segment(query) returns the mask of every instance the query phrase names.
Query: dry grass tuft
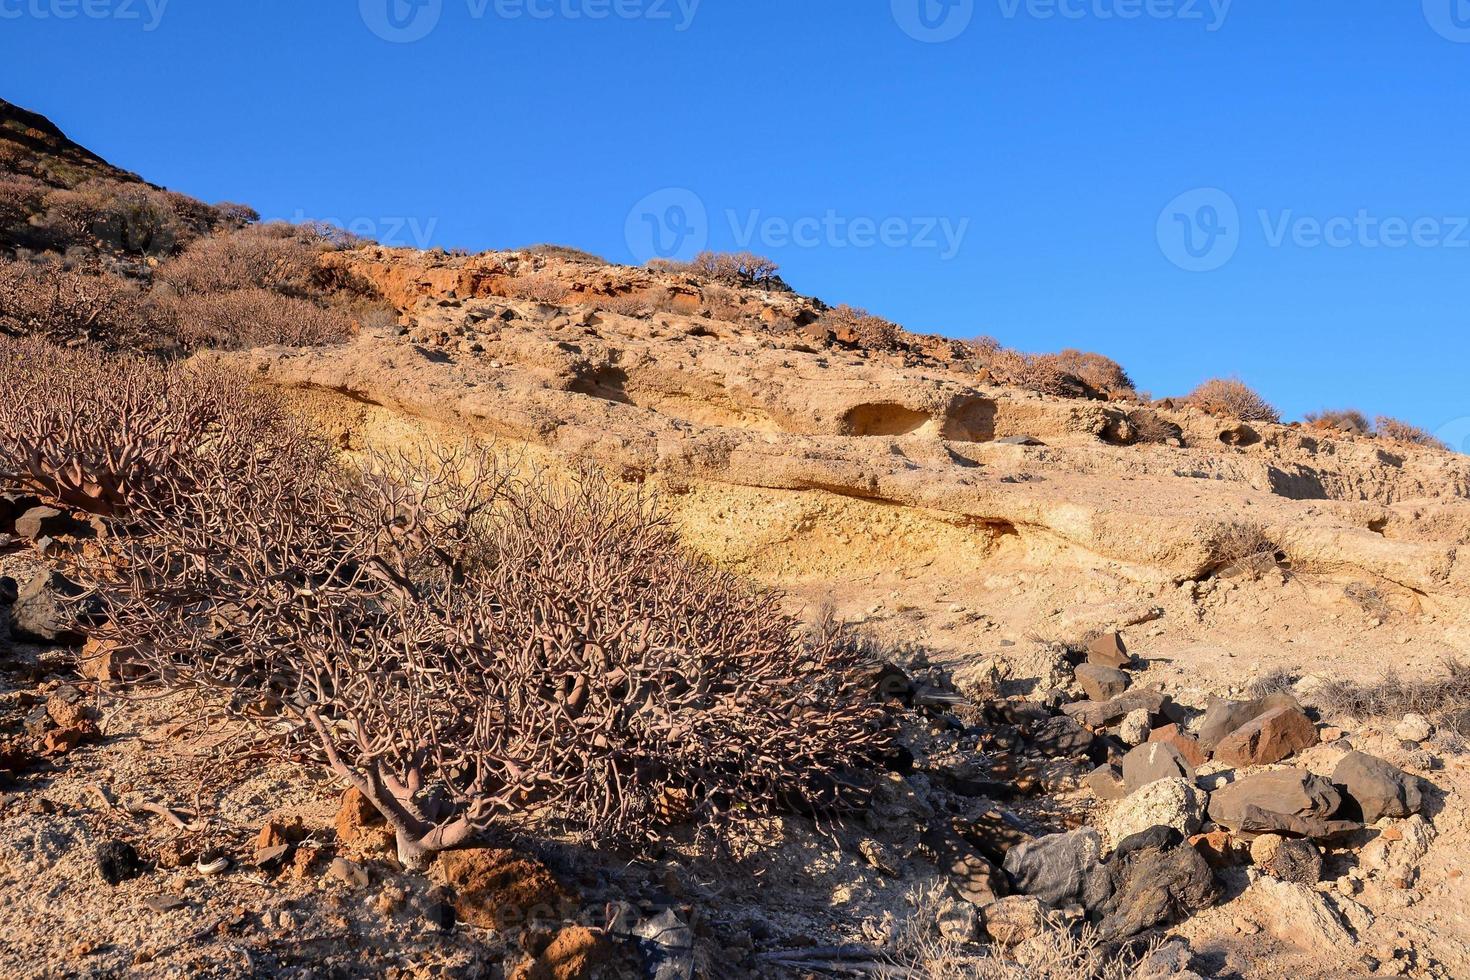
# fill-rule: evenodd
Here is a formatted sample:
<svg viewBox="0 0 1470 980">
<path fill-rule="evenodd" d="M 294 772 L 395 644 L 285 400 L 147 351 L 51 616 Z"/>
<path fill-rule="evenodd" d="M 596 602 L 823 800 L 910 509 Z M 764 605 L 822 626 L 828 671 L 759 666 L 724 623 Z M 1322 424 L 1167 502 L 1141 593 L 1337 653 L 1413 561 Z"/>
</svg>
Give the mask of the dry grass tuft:
<svg viewBox="0 0 1470 980">
<path fill-rule="evenodd" d="M 1428 431 L 1403 421 L 1385 416 L 1379 416 L 1376 421 L 1376 434 L 1381 439 L 1448 451 L 1452 448 Z"/>
<path fill-rule="evenodd" d="M 1306 415 L 1305 420 L 1310 427 L 1321 430 L 1363 436 L 1372 435 L 1373 425 L 1363 413 L 1352 409 L 1326 410 Z"/>
<path fill-rule="evenodd" d="M 1282 550 L 1262 525 L 1249 521 L 1240 521 L 1221 525 L 1207 544 L 1212 558 L 1210 573 L 1216 576 L 1228 576 L 1242 574 L 1256 579 L 1271 569 L 1278 567 L 1284 559 Z"/>
<path fill-rule="evenodd" d="M 1365 684 L 1354 680 L 1333 678 L 1313 692 L 1312 699 L 1325 713 L 1338 714 L 1358 719 L 1386 718 L 1395 719 L 1412 712 L 1430 717 L 1461 735 L 1470 735 L 1470 666 L 1457 658 L 1446 659 L 1439 676 L 1416 680 L 1406 680 L 1394 672 L 1387 673 L 1377 681 Z"/>
<path fill-rule="evenodd" d="M 512 298 L 554 306 L 561 305 L 567 300 L 569 288 L 552 274 L 544 272 L 538 272 L 516 277 L 507 285 L 507 293 Z"/>
</svg>

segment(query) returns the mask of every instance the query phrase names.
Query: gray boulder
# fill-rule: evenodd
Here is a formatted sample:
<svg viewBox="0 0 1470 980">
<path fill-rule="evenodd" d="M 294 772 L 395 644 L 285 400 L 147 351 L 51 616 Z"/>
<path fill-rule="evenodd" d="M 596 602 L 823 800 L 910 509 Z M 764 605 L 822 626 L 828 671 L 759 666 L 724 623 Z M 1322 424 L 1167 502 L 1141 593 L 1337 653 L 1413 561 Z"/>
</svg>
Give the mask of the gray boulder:
<svg viewBox="0 0 1470 980">
<path fill-rule="evenodd" d="M 1122 776 L 1126 790 L 1131 794 L 1153 782 L 1163 779 L 1181 778 L 1193 784 L 1198 773 L 1173 745 L 1160 742 L 1147 742 L 1130 750 L 1121 761 Z"/>
<path fill-rule="evenodd" d="M 1304 770 L 1286 769 L 1252 774 L 1218 789 L 1211 794 L 1208 807 L 1208 819 L 1238 834 L 1280 833 L 1295 836 L 1322 838 L 1353 829 L 1359 825 L 1330 820 L 1341 806 L 1342 796 L 1330 781 Z"/>
<path fill-rule="evenodd" d="M 1424 801 L 1421 781 L 1383 760 L 1354 750 L 1338 762 L 1333 774 L 1332 782 L 1343 789 L 1349 797 L 1361 807 L 1364 822 L 1373 823 L 1385 817 L 1399 818 L 1411 816 L 1421 810 Z"/>
<path fill-rule="evenodd" d="M 1030 895 L 1055 908 L 1076 904 L 1090 910 L 1105 901 L 1112 889 L 1109 876 L 1101 861 L 1102 842 L 1099 834 L 1091 828 L 1039 838 L 1012 848 L 1005 857 L 1004 868 L 1019 893 Z"/>
<path fill-rule="evenodd" d="M 1159 926 L 1174 923 L 1213 904 L 1219 894 L 1211 869 L 1195 848 L 1187 845 L 1182 834 L 1172 828 L 1156 827 L 1130 837 L 1121 842 L 1107 865 L 1112 885 L 1112 895 L 1096 909 L 1094 916 L 1100 937 L 1105 941 L 1117 941 Z"/>
<path fill-rule="evenodd" d="M 1272 710 L 1288 707 L 1300 710 L 1300 704 L 1291 696 L 1284 694 L 1274 694 L 1266 697 L 1248 701 L 1235 701 L 1219 698 L 1210 699 L 1198 732 L 1198 740 L 1206 750 L 1213 751 L 1220 741 L 1233 732 Z"/>
</svg>

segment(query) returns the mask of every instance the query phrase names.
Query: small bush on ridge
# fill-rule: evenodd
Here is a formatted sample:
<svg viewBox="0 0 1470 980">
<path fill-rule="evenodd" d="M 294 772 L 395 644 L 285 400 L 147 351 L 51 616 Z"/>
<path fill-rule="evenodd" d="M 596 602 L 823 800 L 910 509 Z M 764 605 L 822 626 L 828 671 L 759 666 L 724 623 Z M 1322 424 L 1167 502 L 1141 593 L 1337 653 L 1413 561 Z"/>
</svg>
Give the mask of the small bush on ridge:
<svg viewBox="0 0 1470 980">
<path fill-rule="evenodd" d="M 1238 379 L 1212 379 L 1203 383 L 1186 398 L 1184 402 L 1210 414 L 1252 422 L 1280 423 L 1279 412 L 1254 391 Z"/>
</svg>

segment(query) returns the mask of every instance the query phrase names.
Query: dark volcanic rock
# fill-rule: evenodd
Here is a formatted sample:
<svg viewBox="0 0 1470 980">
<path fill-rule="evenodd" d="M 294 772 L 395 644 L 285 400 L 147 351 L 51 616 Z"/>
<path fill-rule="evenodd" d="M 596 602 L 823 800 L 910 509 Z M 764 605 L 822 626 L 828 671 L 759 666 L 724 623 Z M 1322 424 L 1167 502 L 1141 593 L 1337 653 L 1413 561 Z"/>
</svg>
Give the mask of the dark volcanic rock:
<svg viewBox="0 0 1470 980">
<path fill-rule="evenodd" d="M 1274 764 L 1318 743 L 1319 737 L 1315 724 L 1300 710 L 1290 707 L 1279 707 L 1271 710 L 1236 729 L 1216 744 L 1214 758 L 1219 762 L 1237 767 Z"/>
<path fill-rule="evenodd" d="M 1056 716 L 1032 727 L 1030 736 L 1033 747 L 1048 756 L 1074 756 L 1087 754 L 1093 746 L 1096 736 L 1082 727 L 1077 721 L 1065 716 Z"/>
<path fill-rule="evenodd" d="M 77 630 L 78 618 L 92 613 L 91 603 L 70 601 L 85 595 L 85 590 L 55 571 L 46 571 L 38 574 L 23 586 L 11 608 L 11 632 L 13 637 L 23 641 L 46 644 L 81 645 L 84 637 Z"/>
<path fill-rule="evenodd" d="M 1242 726 L 1275 709 L 1285 707 L 1300 709 L 1300 705 L 1294 698 L 1284 694 L 1275 694 L 1255 700 L 1238 702 L 1219 698 L 1211 698 L 1199 730 L 1199 742 L 1207 750 L 1213 751 L 1220 740 Z"/>
<path fill-rule="evenodd" d="M 1090 700 L 1102 702 L 1110 700 L 1126 692 L 1130 682 L 1129 676 L 1123 671 L 1115 668 L 1093 663 L 1084 663 L 1076 668 L 1075 677 Z"/>
<path fill-rule="evenodd" d="M 1047 836 L 1013 847 L 1006 855 L 1004 866 L 1018 892 L 1036 897 L 1050 906 L 1058 908 L 1077 903 L 1086 909 L 1095 908 L 1106 900 L 1111 891 L 1110 877 L 1101 862 L 1101 838 L 1096 831 L 1086 829 Z"/>
<path fill-rule="evenodd" d="M 1113 894 L 1093 912 L 1100 936 L 1105 942 L 1124 939 L 1160 925 L 1171 924 L 1213 904 L 1219 893 L 1211 869 L 1202 856 L 1176 830 L 1166 827 L 1156 827 L 1122 840 L 1107 866 Z"/>
<path fill-rule="evenodd" d="M 1355 751 L 1343 757 L 1335 767 L 1332 782 L 1343 789 L 1361 809 L 1363 822 L 1372 823 L 1384 817 L 1406 817 L 1419 812 L 1423 804 L 1423 794 L 1420 780 L 1379 758 Z"/>
<path fill-rule="evenodd" d="M 1208 815 L 1211 820 L 1237 833 L 1254 834 L 1281 832 L 1295 836 L 1324 837 L 1349 829 L 1353 826 L 1329 820 L 1342 804 L 1341 794 L 1329 781 L 1302 770 L 1286 769 L 1249 775 L 1213 792 L 1208 807 Z"/>
<path fill-rule="evenodd" d="M 100 874 L 109 885 L 116 886 L 121 883 L 139 877 L 144 869 L 136 850 L 128 843 L 114 840 L 101 843 L 96 850 L 96 857 Z"/>
<path fill-rule="evenodd" d="M 1144 709 L 1151 715 L 1162 715 L 1172 703 L 1168 696 L 1156 691 L 1144 690 L 1131 691 L 1105 702 L 1087 701 L 1062 706 L 1062 713 L 1093 730 L 1104 728 L 1117 722 L 1135 710 Z"/>
</svg>

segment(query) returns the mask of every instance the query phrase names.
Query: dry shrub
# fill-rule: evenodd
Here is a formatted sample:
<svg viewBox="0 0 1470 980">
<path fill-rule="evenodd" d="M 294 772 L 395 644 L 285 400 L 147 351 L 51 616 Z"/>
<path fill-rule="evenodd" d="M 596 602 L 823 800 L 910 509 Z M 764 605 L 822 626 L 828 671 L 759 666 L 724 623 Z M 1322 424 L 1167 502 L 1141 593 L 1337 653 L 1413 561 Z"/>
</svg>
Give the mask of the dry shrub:
<svg viewBox="0 0 1470 980">
<path fill-rule="evenodd" d="M 876 351 L 897 351 L 903 348 L 904 331 L 896 324 L 884 318 L 874 315 L 863 309 L 841 304 L 824 312 L 816 323 L 819 327 L 827 329 L 842 342 L 854 344 L 862 349 Z"/>
<path fill-rule="evenodd" d="M 1376 718 L 1397 719 L 1408 713 L 1418 713 L 1434 719 L 1463 736 L 1470 735 L 1470 673 L 1470 666 L 1458 659 L 1445 660 L 1439 675 L 1415 680 L 1406 680 L 1395 672 L 1388 672 L 1377 681 L 1365 683 L 1339 677 L 1329 679 L 1311 694 L 1313 702 L 1326 713 L 1347 716 L 1360 720 Z"/>
<path fill-rule="evenodd" d="M 74 572 L 97 593 L 108 619 L 91 634 L 149 670 L 150 679 L 198 694 L 211 706 L 289 734 L 290 751 L 309 750 L 363 793 L 395 828 L 403 861 L 421 868 L 433 853 L 496 830 L 515 834 L 540 819 L 604 845 L 650 846 L 662 827 L 683 822 L 733 838 L 778 808 L 832 813 L 861 797 L 854 771 L 889 745 L 861 660 L 849 647 L 807 645 L 771 596 L 685 552 L 663 515 L 645 498 L 620 494 L 591 472 L 563 487 L 541 479 L 513 482 L 486 452 L 377 458 L 358 470 L 345 469 L 326 445 L 270 410 L 235 406 L 212 421 L 210 436 L 180 445 L 149 487 L 128 499 L 128 523 L 78 559 Z M 47 433 L 51 457 L 72 454 L 70 424 Z"/>
<path fill-rule="evenodd" d="M 1284 561 L 1282 550 L 1263 526 L 1250 520 L 1221 524 L 1206 543 L 1211 557 L 1210 574 L 1218 575 L 1243 574 L 1255 579 Z"/>
<path fill-rule="evenodd" d="M 1254 700 L 1277 694 L 1289 694 L 1293 692 L 1295 683 L 1300 678 L 1286 667 L 1274 667 L 1250 681 L 1246 687 L 1246 695 Z"/>
<path fill-rule="evenodd" d="M 246 349 L 274 345 L 298 347 L 321 346 L 343 342 L 352 335 L 352 321 L 340 310 L 321 307 L 311 301 L 258 288 L 246 288 L 225 292 L 181 295 L 159 301 L 171 324 L 174 338 L 185 349 Z"/>
<path fill-rule="evenodd" d="M 1327 410 L 1306 415 L 1305 420 L 1310 427 L 1321 430 L 1364 436 L 1372 434 L 1373 428 L 1365 414 L 1353 409 Z"/>
<path fill-rule="evenodd" d="M 849 960 L 846 972 L 875 976 L 899 976 L 919 980 L 1128 980 L 1140 962 L 1162 945 L 1162 936 L 1147 943 L 1111 947 L 1101 942 L 1095 929 L 1085 926 L 1073 931 L 1058 914 L 1050 917 L 1038 935 L 1009 948 L 966 943 L 943 935 L 938 926 L 949 890 L 944 882 L 938 880 L 915 886 L 905 898 L 913 911 L 900 917 L 886 911 L 875 930 L 886 938 L 885 947 L 868 960 Z M 782 965 L 798 969 L 825 954 L 805 956 L 797 952 Z"/>
<path fill-rule="evenodd" d="M 0 333 L 41 336 L 64 342 L 84 338 L 115 345 L 136 343 L 143 339 L 148 326 L 148 316 L 141 292 L 122 278 L 99 270 L 81 271 L 64 267 L 58 261 L 0 261 Z"/>
<path fill-rule="evenodd" d="M 1380 415 L 1376 421 L 1376 434 L 1380 438 L 1392 441 L 1448 451 L 1450 446 L 1426 430 L 1395 418 Z"/>
<path fill-rule="evenodd" d="M 246 204 L 231 202 L 220 202 L 212 206 L 223 224 L 228 227 L 239 229 L 258 223 L 261 219 L 259 212 L 254 208 Z"/>
<path fill-rule="evenodd" d="M 1392 608 L 1380 589 L 1368 583 L 1354 582 L 1344 586 L 1344 595 L 1371 619 L 1385 620 L 1392 614 Z"/>
<path fill-rule="evenodd" d="M 1009 349 L 1001 349 L 992 355 L 988 365 L 992 378 L 999 382 L 1054 397 L 1075 398 L 1088 397 L 1088 386 L 1064 368 L 1055 355 L 1032 355 Z"/>
<path fill-rule="evenodd" d="M 300 236 L 282 234 L 278 227 L 258 226 L 233 233 L 217 235 L 199 240 L 161 268 L 158 279 L 182 293 L 213 293 L 252 288 L 260 288 L 301 296 L 313 293 L 313 278 L 320 249 Z"/>
<path fill-rule="evenodd" d="M 749 252 L 721 253 L 706 251 L 696 256 L 690 264 L 690 269 L 696 274 L 711 280 L 731 285 L 768 288 L 778 283 L 779 266 L 772 260 Z"/>
<path fill-rule="evenodd" d="M 1268 403 L 1256 392 L 1238 379 L 1212 379 L 1203 383 L 1186 398 L 1184 402 L 1210 414 L 1238 419 L 1242 421 L 1276 423 L 1280 421 L 1279 412 Z"/>
<path fill-rule="evenodd" d="M 213 208 L 185 195 L 159 190 L 140 183 L 124 183 L 106 180 L 92 180 L 70 189 L 52 190 L 44 199 L 44 214 L 40 220 L 58 238 L 58 244 L 99 245 L 134 255 L 166 256 L 172 254 L 212 228 L 221 218 Z"/>
<path fill-rule="evenodd" d="M 545 256 L 578 263 L 605 266 L 609 264 L 605 259 L 592 253 L 572 247 L 545 243 L 529 246 L 522 250 L 528 254 Z"/>
<path fill-rule="evenodd" d="M 0 231 L 26 224 L 31 217 L 41 211 L 43 200 L 48 188 L 38 181 L 17 175 L 17 176 L 0 177 Z"/>
<path fill-rule="evenodd" d="M 239 378 L 204 368 L 188 369 L 130 355 L 105 354 L 92 348 L 65 349 L 38 338 L 0 338 L 0 386 L 7 394 L 0 402 L 0 480 L 36 493 L 53 502 L 101 516 L 125 515 L 139 495 L 156 494 L 162 485 L 184 489 L 169 473 L 173 461 L 207 439 L 223 414 L 239 417 L 252 402 Z"/>
<path fill-rule="evenodd" d="M 594 304 L 597 309 L 612 313 L 634 318 L 645 317 L 656 311 L 655 307 L 646 297 L 631 293 L 619 293 L 614 295 L 596 297 Z"/>
<path fill-rule="evenodd" d="M 1152 444 L 1167 444 L 1174 440 L 1182 440 L 1183 434 L 1181 427 L 1165 418 L 1161 413 L 1152 409 L 1141 408 L 1128 412 L 1128 419 L 1133 432 L 1133 441 L 1137 443 Z"/>
<path fill-rule="evenodd" d="M 1121 365 L 1104 355 L 1072 349 L 1067 349 L 1053 356 L 1056 364 L 1062 371 L 1079 379 L 1098 393 L 1105 395 L 1133 393 L 1134 384 Z"/>
<path fill-rule="evenodd" d="M 545 272 L 538 272 L 519 276 L 511 280 L 507 287 L 507 294 L 512 298 L 555 306 L 565 302 L 569 293 L 569 288 L 552 274 Z"/>
</svg>

